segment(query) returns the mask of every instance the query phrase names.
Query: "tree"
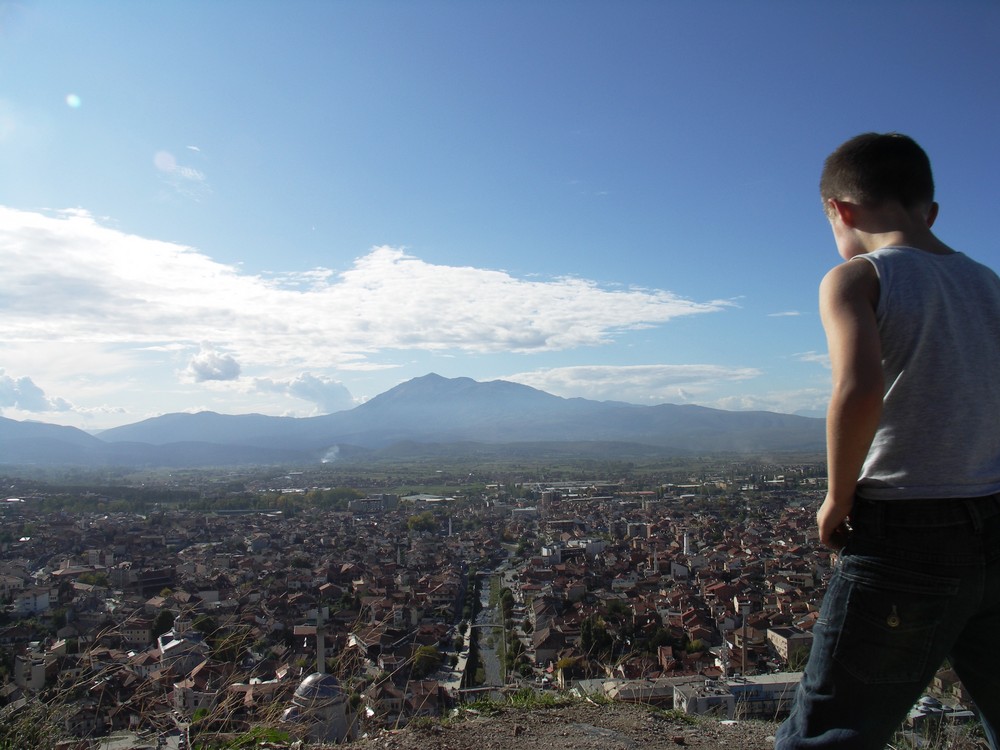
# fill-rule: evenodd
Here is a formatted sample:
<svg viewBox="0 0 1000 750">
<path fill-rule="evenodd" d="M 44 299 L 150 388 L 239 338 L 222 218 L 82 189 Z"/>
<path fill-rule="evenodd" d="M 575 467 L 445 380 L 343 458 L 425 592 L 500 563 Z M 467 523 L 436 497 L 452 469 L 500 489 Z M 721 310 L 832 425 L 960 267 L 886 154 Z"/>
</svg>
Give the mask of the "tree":
<svg viewBox="0 0 1000 750">
<path fill-rule="evenodd" d="M 441 664 L 441 655 L 437 648 L 433 646 L 419 646 L 414 653 L 411 673 L 411 677 L 415 679 L 421 679 L 425 677 L 435 670 Z"/>
<path fill-rule="evenodd" d="M 676 648 L 680 646 L 678 642 L 669 631 L 659 626 L 648 642 L 648 650 L 655 654 L 660 646 L 670 646 Z"/>
<path fill-rule="evenodd" d="M 690 641 L 687 645 L 685 649 L 687 653 L 691 654 L 699 652 L 704 650 L 704 643 L 699 639 L 695 639 Z"/>
<path fill-rule="evenodd" d="M 196 617 L 192 624 L 193 628 L 202 634 L 207 637 L 212 636 L 215 632 L 217 628 L 215 620 L 211 617 L 202 613 Z"/>
<path fill-rule="evenodd" d="M 802 671 L 808 661 L 810 650 L 808 646 L 800 645 L 791 650 L 788 655 L 788 670 L 793 672 L 798 671 Z"/>
<path fill-rule="evenodd" d="M 510 619 L 514 606 L 514 597 L 510 588 L 504 588 L 500 590 L 499 603 L 502 614 L 505 621 Z"/>
<path fill-rule="evenodd" d="M 81 583 L 98 586 L 107 586 L 108 582 L 108 578 L 107 574 L 100 572 L 87 572 L 80 575 L 78 579 Z"/>
<path fill-rule="evenodd" d="M 434 514 L 430 511 L 423 511 L 425 512 L 410 516 L 407 521 L 408 530 L 420 532 L 431 532 L 437 529 L 438 524 Z"/>
<path fill-rule="evenodd" d="M 161 609 L 153 623 L 152 630 L 152 636 L 155 639 L 167 632 L 172 628 L 174 621 L 174 614 L 168 609 Z"/>
<path fill-rule="evenodd" d="M 606 614 L 609 620 L 613 620 L 620 623 L 625 621 L 630 613 L 630 607 L 622 600 L 614 599 L 607 602 Z"/>
<path fill-rule="evenodd" d="M 245 650 L 249 638 L 248 634 L 239 630 L 217 632 L 210 642 L 213 657 L 219 661 L 226 662 L 233 662 L 238 660 Z"/>
<path fill-rule="evenodd" d="M 52 615 L 53 626 L 56 631 L 62 628 L 67 624 L 67 613 L 66 608 L 62 607 L 53 610 Z"/>
<path fill-rule="evenodd" d="M 592 616 L 584 620 L 581 624 L 581 637 L 580 642 L 581 648 L 586 654 L 599 655 L 608 654 L 613 644 L 613 640 L 607 631 L 604 621 Z"/>
</svg>

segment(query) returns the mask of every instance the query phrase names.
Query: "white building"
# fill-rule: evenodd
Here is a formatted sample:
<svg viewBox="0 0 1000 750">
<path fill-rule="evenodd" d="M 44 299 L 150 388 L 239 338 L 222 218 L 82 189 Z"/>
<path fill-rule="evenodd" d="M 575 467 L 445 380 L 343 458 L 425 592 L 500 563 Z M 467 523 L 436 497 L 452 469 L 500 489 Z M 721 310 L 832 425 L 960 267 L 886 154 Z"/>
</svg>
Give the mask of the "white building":
<svg viewBox="0 0 1000 750">
<path fill-rule="evenodd" d="M 23 616 L 29 616 L 46 612 L 50 606 L 50 589 L 42 587 L 34 587 L 18 592 L 14 598 L 13 609 L 16 615 Z"/>
<path fill-rule="evenodd" d="M 15 657 L 14 670 L 14 682 L 20 688 L 35 692 L 42 690 L 45 686 L 47 675 L 55 662 L 54 658 L 45 656 L 37 652 L 20 654 Z"/>
<path fill-rule="evenodd" d="M 752 718 L 775 720 L 788 714 L 795 691 L 802 676 L 802 672 L 787 672 L 717 680 L 709 680 L 674 686 L 674 707 L 689 714 L 712 715 L 730 719 L 745 719 Z"/>
</svg>

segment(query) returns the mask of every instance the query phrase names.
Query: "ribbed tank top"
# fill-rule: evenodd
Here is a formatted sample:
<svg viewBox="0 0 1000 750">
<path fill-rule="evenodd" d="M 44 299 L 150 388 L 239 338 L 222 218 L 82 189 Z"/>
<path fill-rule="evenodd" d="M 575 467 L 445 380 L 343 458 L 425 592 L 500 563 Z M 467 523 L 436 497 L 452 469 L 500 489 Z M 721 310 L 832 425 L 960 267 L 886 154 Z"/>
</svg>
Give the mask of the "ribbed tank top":
<svg viewBox="0 0 1000 750">
<path fill-rule="evenodd" d="M 1000 492 L 1000 279 L 992 270 L 961 253 L 940 255 L 905 247 L 889 247 L 854 258 L 873 264 L 881 287 L 876 314 L 881 338 L 885 392 L 882 418 L 859 479 L 858 494 L 871 499 L 900 499 L 974 497 Z"/>
</svg>

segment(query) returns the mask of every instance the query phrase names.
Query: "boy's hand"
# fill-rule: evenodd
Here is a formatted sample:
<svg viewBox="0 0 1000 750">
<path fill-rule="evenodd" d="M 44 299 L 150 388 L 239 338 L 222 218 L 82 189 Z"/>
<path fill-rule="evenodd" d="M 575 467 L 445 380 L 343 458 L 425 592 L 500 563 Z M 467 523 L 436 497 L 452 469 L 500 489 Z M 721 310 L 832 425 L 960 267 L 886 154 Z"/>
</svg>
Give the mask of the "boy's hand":
<svg viewBox="0 0 1000 750">
<path fill-rule="evenodd" d="M 853 498 L 847 503 L 835 501 L 832 495 L 827 495 L 817 514 L 817 521 L 820 540 L 825 546 L 838 551 L 842 549 L 847 543 L 849 531 L 847 524 L 847 518 L 853 505 Z"/>
</svg>

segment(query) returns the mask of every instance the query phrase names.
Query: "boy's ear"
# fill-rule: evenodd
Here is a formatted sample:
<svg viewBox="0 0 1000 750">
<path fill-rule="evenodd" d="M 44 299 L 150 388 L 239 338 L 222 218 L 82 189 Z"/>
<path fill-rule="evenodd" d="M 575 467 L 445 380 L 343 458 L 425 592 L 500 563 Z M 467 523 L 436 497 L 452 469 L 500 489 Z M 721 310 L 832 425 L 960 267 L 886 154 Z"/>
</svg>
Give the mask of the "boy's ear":
<svg viewBox="0 0 1000 750">
<path fill-rule="evenodd" d="M 831 216 L 837 216 L 844 225 L 850 228 L 854 228 L 858 220 L 858 206 L 848 201 L 840 200 L 832 198 L 828 200 L 829 211 Z"/>
<path fill-rule="evenodd" d="M 932 227 L 936 219 L 938 214 L 939 206 L 937 202 L 932 202 L 929 207 L 927 211 L 925 220 L 928 228 Z"/>
</svg>

